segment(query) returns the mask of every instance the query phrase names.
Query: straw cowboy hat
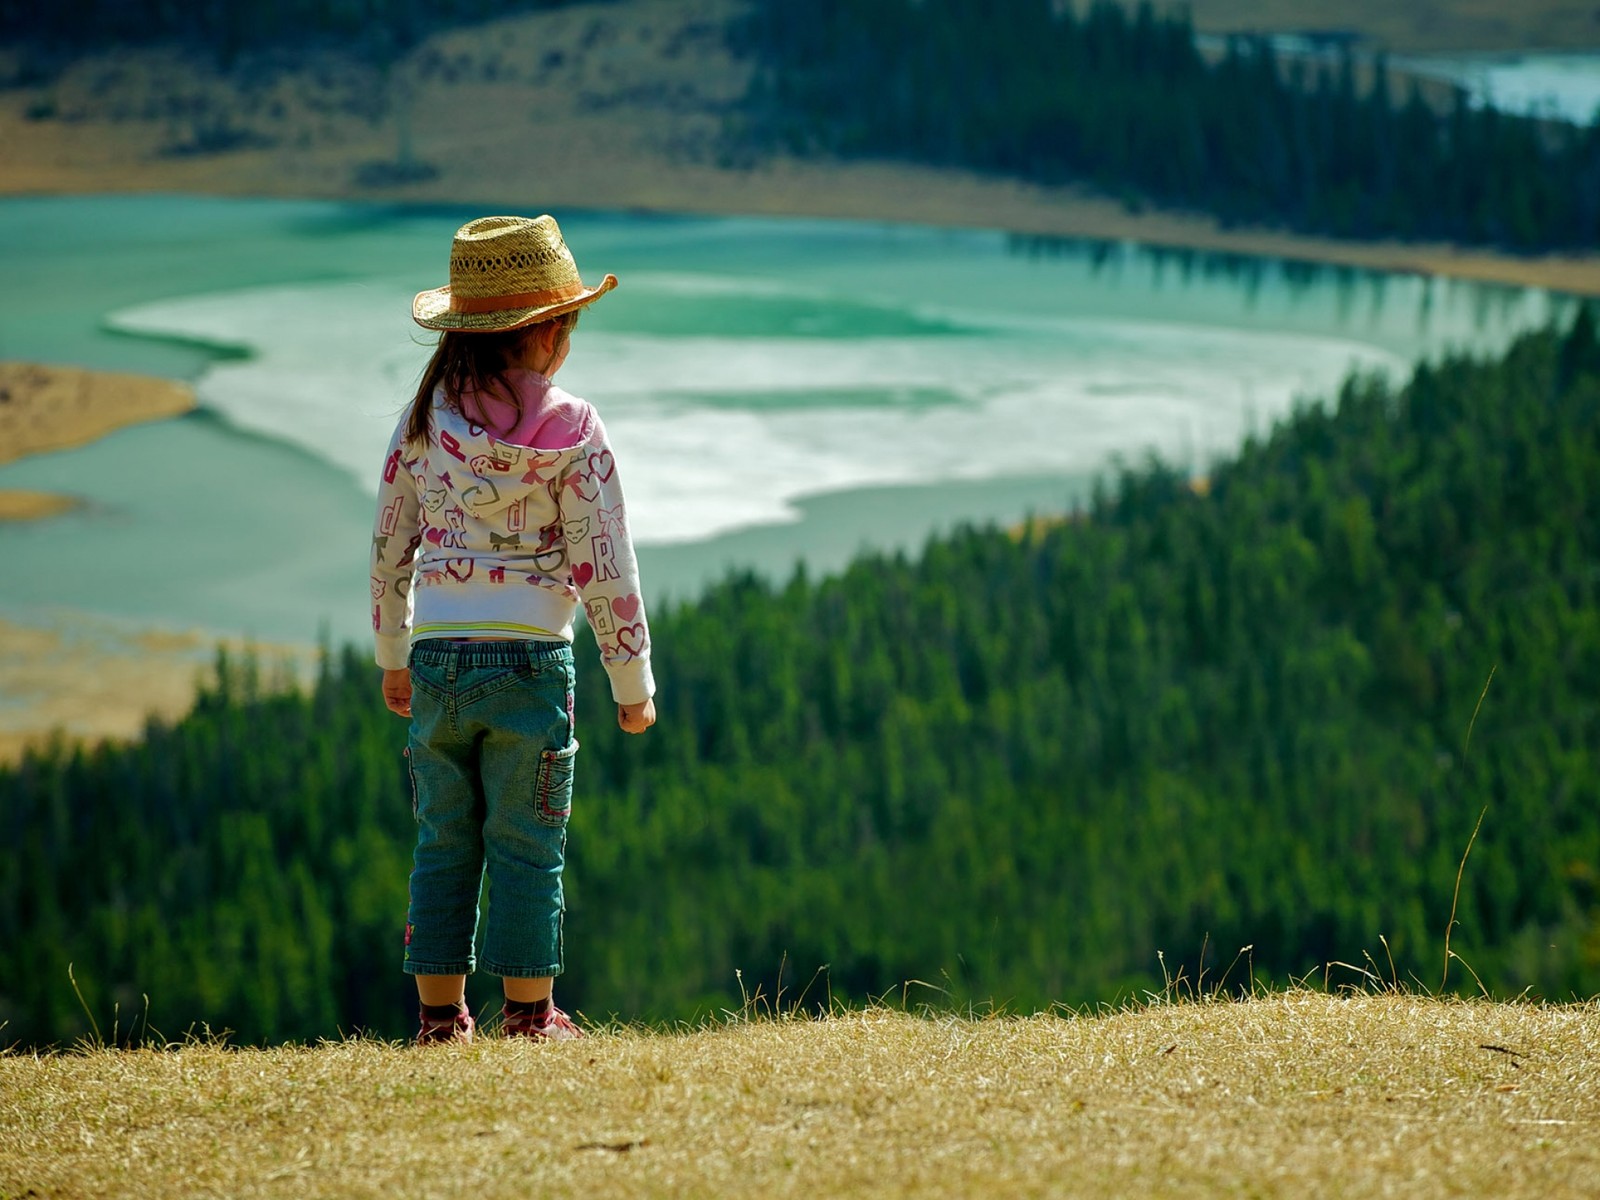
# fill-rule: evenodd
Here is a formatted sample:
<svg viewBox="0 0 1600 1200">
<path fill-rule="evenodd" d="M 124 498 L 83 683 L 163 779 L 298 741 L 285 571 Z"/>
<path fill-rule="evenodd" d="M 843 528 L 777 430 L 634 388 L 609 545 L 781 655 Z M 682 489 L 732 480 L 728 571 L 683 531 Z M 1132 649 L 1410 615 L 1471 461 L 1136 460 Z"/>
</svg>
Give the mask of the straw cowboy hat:
<svg viewBox="0 0 1600 1200">
<path fill-rule="evenodd" d="M 497 216 L 480 218 L 463 225 L 455 234 L 450 258 L 448 286 L 418 293 L 413 302 L 413 319 L 422 327 L 446 331 L 491 332 L 510 330 L 565 313 L 587 305 L 617 285 L 617 277 L 608 273 L 595 287 L 585 287 L 554 218 L 545 214 L 536 218 Z"/>
</svg>

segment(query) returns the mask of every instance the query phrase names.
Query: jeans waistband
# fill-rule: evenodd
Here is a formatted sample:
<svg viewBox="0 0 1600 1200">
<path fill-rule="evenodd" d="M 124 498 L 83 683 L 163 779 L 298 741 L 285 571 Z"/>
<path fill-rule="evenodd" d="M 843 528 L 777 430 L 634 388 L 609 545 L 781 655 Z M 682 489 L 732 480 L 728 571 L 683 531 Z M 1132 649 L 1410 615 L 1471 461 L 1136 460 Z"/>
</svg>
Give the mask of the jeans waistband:
<svg viewBox="0 0 1600 1200">
<path fill-rule="evenodd" d="M 468 642 L 445 639 L 421 639 L 411 646 L 411 660 L 433 666 L 446 666 L 453 663 L 460 667 L 516 666 L 571 655 L 571 645 L 565 641 L 515 640 Z"/>
</svg>

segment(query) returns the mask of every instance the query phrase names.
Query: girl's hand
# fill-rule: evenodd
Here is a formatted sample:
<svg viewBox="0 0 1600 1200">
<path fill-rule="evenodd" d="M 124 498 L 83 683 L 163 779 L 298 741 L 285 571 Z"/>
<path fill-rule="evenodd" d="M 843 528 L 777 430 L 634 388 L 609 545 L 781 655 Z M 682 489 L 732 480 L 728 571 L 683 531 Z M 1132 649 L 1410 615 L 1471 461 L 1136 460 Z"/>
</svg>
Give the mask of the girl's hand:
<svg viewBox="0 0 1600 1200">
<path fill-rule="evenodd" d="M 621 729 L 630 734 L 642 733 L 655 723 L 656 716 L 653 698 L 638 704 L 618 704 L 618 722 Z"/>
<path fill-rule="evenodd" d="M 383 670 L 382 691 L 385 704 L 392 712 L 404 717 L 411 717 L 411 705 L 412 687 L 408 668 L 392 669 Z"/>
</svg>

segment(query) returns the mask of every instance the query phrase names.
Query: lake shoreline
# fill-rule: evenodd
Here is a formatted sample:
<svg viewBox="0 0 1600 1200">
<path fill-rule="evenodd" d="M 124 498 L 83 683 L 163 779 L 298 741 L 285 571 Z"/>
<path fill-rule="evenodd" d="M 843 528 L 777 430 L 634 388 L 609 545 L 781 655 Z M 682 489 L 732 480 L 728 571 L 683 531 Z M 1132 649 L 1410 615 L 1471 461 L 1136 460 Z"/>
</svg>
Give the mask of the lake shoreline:
<svg viewBox="0 0 1600 1200">
<path fill-rule="evenodd" d="M 20 619 L 0 614 L 0 768 L 18 762 L 30 751 L 41 752 L 58 739 L 69 745 L 92 746 L 106 742 L 127 743 L 141 738 L 150 721 L 177 722 L 191 710 L 202 688 L 215 682 L 218 655 L 225 650 L 231 662 L 255 661 L 265 688 L 306 687 L 314 677 L 318 651 L 314 646 L 265 645 L 236 637 L 228 638 L 201 631 L 180 631 L 63 610 Z"/>
<path fill-rule="evenodd" d="M 732 56 L 719 35 L 735 7 L 733 0 L 631 0 L 518 15 L 432 36 L 395 71 L 406 87 L 373 111 L 350 97 L 376 85 L 353 62 L 317 59 L 284 68 L 254 92 L 173 47 L 86 58 L 52 84 L 0 91 L 1 195 L 24 196 L 144 192 L 471 207 L 525 212 L 574 210 L 852 219 L 1119 242 L 1457 278 L 1600 297 L 1600 254 L 1524 256 L 1481 247 L 1387 241 L 1348 241 L 1261 227 L 1226 227 L 1205 213 L 1135 208 L 1083 186 L 1046 186 L 976 172 L 878 160 L 842 161 L 769 154 L 734 162 L 723 133 L 749 83 L 750 65 Z M 560 67 L 528 71 L 535 50 Z M 174 118 L 186 106 L 228 133 L 225 139 L 198 117 Z M 110 96 L 102 83 L 112 72 L 119 84 Z"/>
<path fill-rule="evenodd" d="M 73 165 L 69 168 L 22 167 L 0 178 L 0 197 L 145 193 L 170 193 L 246 199 L 311 199 L 422 208 L 445 206 L 513 210 L 621 212 L 667 216 L 812 218 L 993 231 L 1046 238 L 1138 244 L 1154 248 L 1273 259 L 1315 265 L 1448 278 L 1600 298 L 1600 254 L 1523 256 L 1484 248 L 1432 242 L 1353 241 L 1261 227 L 1226 227 L 1207 214 L 1170 210 L 1136 210 L 1082 188 L 1041 186 L 966 171 L 872 161 L 846 162 L 779 157 L 743 170 L 645 162 L 584 179 L 583 187 L 549 186 L 531 206 L 522 188 L 436 182 L 382 190 L 346 187 L 236 185 L 234 179 L 196 179 L 187 172 Z"/>
<path fill-rule="evenodd" d="M 36 454 L 77 447 L 132 424 L 182 415 L 196 408 L 195 390 L 181 382 L 138 374 L 92 370 L 74 366 L 0 360 L 0 464 Z"/>
<path fill-rule="evenodd" d="M 195 409 L 196 399 L 193 389 L 182 383 L 148 376 L 35 363 L 0 361 L 0 464 L 37 454 L 80 447 L 128 425 L 178 416 Z M 0 522 L 43 519 L 73 510 L 79 503 L 74 496 L 28 489 L 0 489 Z"/>
<path fill-rule="evenodd" d="M 729 162 L 721 134 L 749 80 L 748 67 L 731 57 L 718 34 L 737 0 L 621 0 L 508 17 L 429 38 L 395 70 L 404 91 L 372 108 L 375 80 L 349 61 L 323 55 L 267 73 L 249 87 L 180 49 L 157 47 L 87 57 L 54 81 L 0 90 L 1 197 L 146 193 L 341 201 L 366 205 L 474 207 L 511 212 L 570 211 L 810 218 L 1006 231 L 1025 236 L 1121 243 L 1498 283 L 1600 297 L 1600 255 L 1531 258 L 1443 245 L 1348 242 L 1265 229 L 1225 228 L 1205 214 L 1131 209 L 1088 188 L 1048 187 L 967 171 L 880 161 L 844 162 L 779 155 Z M 45 737 L 51 721 L 75 741 L 135 737 L 151 710 L 169 719 L 186 711 L 215 637 L 193 633 L 130 650 L 127 629 L 108 635 L 99 616 L 65 611 L 8 613 L 0 627 L 0 663 L 12 664 L 0 693 L 22 702 L 0 711 L 0 760 Z M 17 518 L 74 520 L 71 497 L 17 492 L 0 509 Z M 56 446 L 80 445 L 98 435 L 86 423 L 63 419 Z M 392 170 L 405 144 L 418 177 L 404 183 Z M 534 76 L 524 64 L 554 56 L 562 65 Z M 730 558 L 755 533 L 726 538 Z M 122 687 L 99 687 L 101 675 L 115 675 Z"/>
<path fill-rule="evenodd" d="M 28 750 L 43 748 L 56 736 L 83 745 L 137 739 L 150 719 L 174 721 L 190 710 L 218 645 L 228 641 L 200 632 L 175 633 L 142 626 L 131 629 L 105 619 L 63 610 L 18 621 L 10 611 L 0 617 L 0 766 L 20 760 Z M 161 378 L 26 362 L 0 362 L 0 463 L 84 446 L 130 425 L 170 419 L 195 409 L 195 395 L 189 386 Z M 46 521 L 82 507 L 77 496 L 33 489 L 0 489 L 0 523 Z M 274 655 L 304 663 L 307 648 L 277 648 Z"/>
</svg>

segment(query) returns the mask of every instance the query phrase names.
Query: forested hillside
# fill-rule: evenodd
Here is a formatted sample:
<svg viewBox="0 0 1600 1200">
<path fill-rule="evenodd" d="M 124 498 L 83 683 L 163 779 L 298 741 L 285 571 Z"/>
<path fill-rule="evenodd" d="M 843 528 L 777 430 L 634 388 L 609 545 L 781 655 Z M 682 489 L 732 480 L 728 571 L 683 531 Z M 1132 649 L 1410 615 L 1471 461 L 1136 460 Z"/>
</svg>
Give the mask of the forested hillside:
<svg viewBox="0 0 1600 1200">
<path fill-rule="evenodd" d="M 883 156 L 998 171 L 1039 182 L 1091 182 L 1137 206 L 1145 202 L 1210 211 L 1229 223 L 1256 223 L 1343 237 L 1441 239 L 1527 250 L 1593 246 L 1600 242 L 1600 126 L 1536 120 L 1470 108 L 1465 92 L 1441 115 L 1416 92 L 1394 97 L 1384 69 L 1363 89 L 1352 57 L 1313 68 L 1302 61 L 1279 62 L 1266 42 L 1237 38 L 1216 62 L 1201 54 L 1185 8 L 1142 6 L 1134 16 L 1108 0 L 1066 5 L 1034 0 L 995 5 L 982 0 L 759 0 L 740 34 L 741 44 L 763 64 L 744 113 L 755 142 L 849 157 Z"/>
<path fill-rule="evenodd" d="M 1464 875 L 1453 946 L 1494 992 L 1566 998 L 1600 993 L 1600 349 L 1589 309 L 1569 329 L 1526 336 L 1499 361 L 1452 360 L 1419 368 L 1403 386 L 1361 377 L 1246 446 L 1198 489 L 1159 462 L 1108 481 L 1088 511 L 1017 533 L 977 529 L 931 543 L 917 560 L 864 558 L 836 579 L 732 580 L 655 619 L 661 724 L 641 739 L 616 731 L 592 644 L 579 645 L 582 749 L 571 843 L 568 1005 L 633 1018 L 691 1017 L 782 978 L 790 998 L 824 965 L 811 998 L 901 995 L 940 1004 L 1116 1001 L 1181 969 L 1193 980 L 1203 945 L 1215 972 L 1243 945 L 1258 977 L 1281 981 L 1365 958 L 1437 987 L 1457 865 L 1480 813 L 1487 813 Z M 150 997 L 150 1023 L 170 1036 L 202 1020 L 248 1040 L 320 1037 L 359 1026 L 399 1036 L 411 1020 L 399 959 L 412 828 L 401 723 L 380 704 L 376 673 L 363 646 L 332 655 L 312 696 L 269 694 L 233 664 L 191 717 L 131 748 L 57 749 L 0 774 L 10 852 L 0 858 L 0 1012 L 7 1041 L 52 1042 L 84 1029 L 67 964 L 103 1026 L 119 1002 L 124 1030 Z M 1458 963 L 1449 986 L 1476 988 Z"/>
<path fill-rule="evenodd" d="M 244 50 L 279 50 L 321 40 L 336 41 L 353 50 L 379 53 L 409 46 L 430 30 L 482 20 L 519 10 L 558 7 L 569 0 L 351 0 L 220 0 L 210 3 L 173 4 L 166 0 L 54 0 L 46 5 L 29 0 L 0 0 L 0 41 L 26 41 L 57 52 L 177 40 L 210 49 L 225 61 Z"/>
<path fill-rule="evenodd" d="M 1471 107 L 1464 91 L 1447 107 L 1391 85 L 1388 70 L 1346 56 L 1340 61 L 1279 60 L 1264 41 L 1235 37 L 1221 56 L 1201 52 L 1186 8 L 1162 3 L 1130 10 L 1109 0 L 807 0 L 751 0 L 725 31 L 729 44 L 756 66 L 749 94 L 720 113 L 726 132 L 717 159 L 750 165 L 775 150 L 853 158 L 886 158 L 974 169 L 1046 184 L 1087 184 L 1137 209 L 1149 206 L 1213 214 L 1223 222 L 1354 239 L 1438 240 L 1524 252 L 1587 250 L 1600 245 L 1600 125 L 1525 118 Z M 0 45 L 26 46 L 12 83 L 37 82 L 76 53 L 153 42 L 185 44 L 237 68 L 235 83 L 247 94 L 310 49 L 329 49 L 386 66 L 398 62 L 431 33 L 523 10 L 559 7 L 561 0 L 263 0 L 177 5 L 160 0 L 0 0 Z M 183 145 L 187 152 L 224 153 L 252 142 L 212 130 Z M 537 52 L 521 64 L 532 80 L 547 68 Z M 56 110 L 45 96 L 32 111 L 41 120 Z"/>
</svg>

